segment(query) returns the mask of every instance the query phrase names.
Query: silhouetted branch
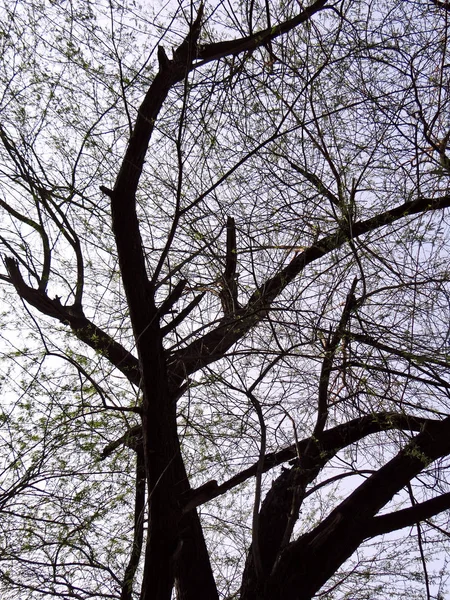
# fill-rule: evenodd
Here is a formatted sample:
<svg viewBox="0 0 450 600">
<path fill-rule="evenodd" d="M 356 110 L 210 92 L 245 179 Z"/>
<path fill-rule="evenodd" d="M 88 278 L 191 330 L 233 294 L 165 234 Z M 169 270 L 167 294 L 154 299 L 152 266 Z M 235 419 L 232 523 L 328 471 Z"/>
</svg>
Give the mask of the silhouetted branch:
<svg viewBox="0 0 450 600">
<path fill-rule="evenodd" d="M 319 442 L 325 463 L 341 449 L 369 435 L 383 431 L 395 429 L 410 431 L 420 431 L 427 424 L 432 424 L 434 420 L 397 413 L 389 412 L 380 412 L 354 419 L 350 421 L 323 432 L 318 439 L 306 438 L 277 452 L 266 454 L 262 471 L 267 472 L 273 468 L 291 460 L 297 459 L 298 454 L 302 454 L 312 442 L 316 447 Z M 196 490 L 192 490 L 192 497 L 189 503 L 189 509 L 223 494 L 252 477 L 256 475 L 259 461 L 250 467 L 240 472 L 210 492 L 209 497 L 200 499 L 196 502 Z M 188 511 L 188 506 L 183 509 Z"/>
<path fill-rule="evenodd" d="M 74 305 L 64 306 L 58 297 L 52 300 L 43 290 L 32 288 L 25 283 L 20 272 L 17 261 L 9 257 L 4 257 L 4 262 L 12 282 L 17 292 L 22 299 L 45 315 L 55 318 L 71 327 L 77 337 L 92 348 L 100 353 L 125 375 L 130 382 L 138 386 L 140 381 L 139 365 L 137 359 L 121 345 L 85 317 L 81 307 Z"/>
</svg>

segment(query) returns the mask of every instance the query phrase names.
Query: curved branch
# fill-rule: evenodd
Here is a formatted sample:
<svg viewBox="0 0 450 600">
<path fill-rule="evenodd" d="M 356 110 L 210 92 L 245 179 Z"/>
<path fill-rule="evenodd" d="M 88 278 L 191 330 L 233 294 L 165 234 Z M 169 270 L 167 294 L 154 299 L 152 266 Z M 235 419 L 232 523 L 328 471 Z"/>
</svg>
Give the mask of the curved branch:
<svg viewBox="0 0 450 600">
<path fill-rule="evenodd" d="M 305 9 L 299 14 L 293 18 L 255 33 L 246 37 L 204 45 L 200 45 L 197 51 L 196 58 L 202 61 L 194 66 L 197 67 L 213 60 L 217 60 L 229 55 L 236 55 L 247 51 L 252 51 L 260 47 L 268 44 L 273 40 L 306 22 L 315 14 L 327 7 L 327 0 L 317 0 Z"/>
<path fill-rule="evenodd" d="M 339 451 L 345 447 L 369 435 L 394 429 L 410 431 L 420 431 L 427 425 L 438 421 L 429 419 L 390 412 L 380 412 L 360 417 L 325 431 L 320 435 L 320 439 L 306 438 L 277 452 L 267 454 L 264 459 L 263 472 L 267 472 L 273 468 L 291 460 L 297 459 L 298 455 L 302 455 L 308 446 L 317 446 L 319 442 L 324 462 L 329 460 Z M 185 512 L 227 492 L 248 479 L 256 475 L 259 461 L 250 467 L 237 474 L 222 484 L 208 490 L 208 494 L 200 493 L 200 488 L 191 492 L 189 501 L 184 508 Z"/>
<path fill-rule="evenodd" d="M 136 194 L 146 155 L 157 117 L 170 90 L 176 83 L 181 82 L 189 71 L 195 55 L 203 11 L 201 6 L 196 17 L 183 43 L 175 50 L 172 61 L 160 50 L 159 70 L 148 90 L 139 110 L 133 131 L 111 194 L 112 226 L 115 237 L 123 283 L 129 306 L 132 323 L 136 338 L 142 335 L 150 324 L 158 317 L 154 303 L 153 287 L 148 278 L 145 258 L 136 210 Z"/>
<path fill-rule="evenodd" d="M 53 223 L 57 225 L 60 231 L 63 236 L 73 248 L 76 257 L 77 269 L 77 279 L 75 287 L 75 294 L 74 305 L 81 306 L 84 286 L 84 262 L 79 238 L 66 215 L 56 203 L 51 199 L 51 194 L 44 189 L 39 189 L 39 194 L 41 198 L 41 202 L 52 219 Z M 47 279 L 49 274 L 48 272 Z"/>
<path fill-rule="evenodd" d="M 130 382 L 139 387 L 140 379 L 139 361 L 119 343 L 85 317 L 81 307 L 75 305 L 63 306 L 58 297 L 52 299 L 43 291 L 29 287 L 23 279 L 16 261 L 9 257 L 5 257 L 4 262 L 12 282 L 20 298 L 44 314 L 69 325 L 78 338 L 106 358 L 119 370 L 126 376 Z"/>
<path fill-rule="evenodd" d="M 30 174 L 31 168 L 25 159 L 18 150 L 13 140 L 9 137 L 4 128 L 0 124 L 0 139 L 13 162 L 16 166 L 20 176 L 22 187 L 25 187 L 25 181 L 28 185 L 29 190 L 33 194 L 39 218 L 39 223 L 35 221 L 28 216 L 21 214 L 6 202 L 0 199 L 0 206 L 13 217 L 26 224 L 39 233 L 42 242 L 43 256 L 42 272 L 39 279 L 39 287 L 45 292 L 50 272 L 50 267 L 51 251 L 49 238 L 43 224 L 39 207 L 39 203 L 36 199 L 37 186 L 34 178 Z"/>
<path fill-rule="evenodd" d="M 179 380 L 223 357 L 232 346 L 263 320 L 269 311 L 272 303 L 291 282 L 309 265 L 342 246 L 350 239 L 350 232 L 341 229 L 327 236 L 294 257 L 287 266 L 265 282 L 250 298 L 246 306 L 236 312 L 235 319 L 223 319 L 219 326 L 196 340 L 186 347 L 174 353 L 172 363 L 169 367 L 175 380 Z M 418 214 L 450 207 L 450 194 L 434 199 L 421 197 L 403 204 L 366 220 L 353 223 L 351 235 L 352 239 L 391 224 L 402 218 Z"/>
</svg>

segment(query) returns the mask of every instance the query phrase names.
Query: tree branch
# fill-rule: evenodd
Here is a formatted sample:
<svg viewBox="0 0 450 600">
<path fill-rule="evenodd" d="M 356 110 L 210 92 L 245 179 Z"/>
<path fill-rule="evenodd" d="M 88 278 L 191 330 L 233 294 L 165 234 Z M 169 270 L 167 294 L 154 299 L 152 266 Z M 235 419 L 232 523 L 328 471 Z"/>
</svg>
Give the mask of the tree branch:
<svg viewBox="0 0 450 600">
<path fill-rule="evenodd" d="M 265 318 L 270 309 L 272 303 L 291 282 L 309 265 L 342 246 L 349 240 L 391 224 L 402 218 L 434 210 L 439 210 L 450 207 L 450 194 L 435 199 L 421 198 L 408 202 L 366 220 L 352 223 L 352 233 L 341 228 L 295 256 L 288 265 L 264 283 L 250 298 L 246 306 L 236 311 L 235 319 L 223 319 L 220 325 L 196 340 L 186 347 L 175 352 L 170 366 L 172 377 L 181 379 L 223 357 L 230 347 L 243 337 L 254 327 Z"/>
<path fill-rule="evenodd" d="M 320 436 L 320 448 L 323 453 L 323 458 L 327 461 L 343 448 L 369 435 L 383 431 L 395 429 L 411 431 L 421 431 L 424 426 L 436 421 L 428 419 L 390 412 L 380 412 L 354 419 L 350 421 L 323 432 Z M 189 501 L 182 510 L 187 511 L 227 492 L 256 474 L 259 465 L 259 461 L 250 467 L 237 474 L 222 484 L 208 490 L 208 494 L 204 494 L 200 487 L 191 491 Z M 273 468 L 293 459 L 297 459 L 298 455 L 302 455 L 312 442 L 316 446 L 319 440 L 308 437 L 277 452 L 267 454 L 264 459 L 263 472 L 267 472 Z"/>
<path fill-rule="evenodd" d="M 81 307 L 77 305 L 63 306 L 58 298 L 51 300 L 43 290 L 32 288 L 25 283 L 20 272 L 18 264 L 15 260 L 9 257 L 4 257 L 4 262 L 12 282 L 17 292 L 22 299 L 42 313 L 69 325 L 78 339 L 84 342 L 107 359 L 126 376 L 129 381 L 139 387 L 140 377 L 139 364 L 135 357 L 106 333 L 85 317 Z"/>
<path fill-rule="evenodd" d="M 383 515 L 375 517 L 372 520 L 367 526 L 365 530 L 366 536 L 370 538 L 401 529 L 406 527 L 415 525 L 417 522 L 426 520 L 446 510 L 450 509 L 450 493 L 446 493 L 435 498 L 416 504 L 412 507 Z"/>
<path fill-rule="evenodd" d="M 339 200 L 323 183 L 315 174 L 311 173 L 305 169 L 294 163 L 288 160 L 289 165 L 296 171 L 304 177 L 317 189 L 319 193 L 327 198 L 334 205 L 339 208 L 342 208 L 341 204 Z"/>
<path fill-rule="evenodd" d="M 450 12 L 450 4 L 448 1 L 448 0 L 443 1 L 439 0 L 430 0 L 439 8 L 441 8 L 449 12 Z"/>
<path fill-rule="evenodd" d="M 206 292 L 203 292 L 195 297 L 173 320 L 166 325 L 161 328 L 161 332 L 162 336 L 166 335 L 184 321 L 184 320 L 191 312 L 202 300 Z"/>
<path fill-rule="evenodd" d="M 236 277 L 237 259 L 236 230 L 235 221 L 233 217 L 228 217 L 227 221 L 226 260 L 224 273 L 221 279 L 222 287 L 220 294 L 223 310 L 225 316 L 233 316 L 239 307 L 237 298 L 238 294 Z"/>
<path fill-rule="evenodd" d="M 111 195 L 112 226 L 115 237 L 123 283 L 130 311 L 131 320 L 139 352 L 139 339 L 149 327 L 158 328 L 158 314 L 154 302 L 154 291 L 147 274 L 145 257 L 136 210 L 136 193 L 148 147 L 157 117 L 170 89 L 178 82 L 182 81 L 189 70 L 195 56 L 203 10 L 201 5 L 195 20 L 192 24 L 184 42 L 175 50 L 171 61 L 160 49 L 159 56 L 159 70 L 148 90 L 139 110 L 135 125 Z"/>
<path fill-rule="evenodd" d="M 107 445 L 103 450 L 100 456 L 100 460 L 103 460 L 109 456 L 118 448 L 123 445 L 127 446 L 138 452 L 142 449 L 142 425 L 135 425 L 129 429 L 126 433 L 116 440 Z"/>
<path fill-rule="evenodd" d="M 318 411 L 316 425 L 313 433 L 313 437 L 317 437 L 324 429 L 328 416 L 328 389 L 329 381 L 334 359 L 338 346 L 344 335 L 346 327 L 356 303 L 354 292 L 357 284 L 357 279 L 355 278 L 346 299 L 345 305 L 338 325 L 335 331 L 326 344 L 325 355 L 322 365 L 319 383 L 318 398 Z"/>
<path fill-rule="evenodd" d="M 181 296 L 188 281 L 182 278 L 174 287 L 168 296 L 164 301 L 159 308 L 159 314 L 162 316 L 168 313 Z"/>
<path fill-rule="evenodd" d="M 266 45 L 278 37 L 292 30 L 303 23 L 307 22 L 315 14 L 327 7 L 327 0 L 317 0 L 295 17 L 271 27 L 269 27 L 246 37 L 198 46 L 196 58 L 202 61 L 195 65 L 196 68 L 208 62 L 222 58 L 229 55 L 236 55 L 247 51 L 252 51 L 258 48 Z"/>
<path fill-rule="evenodd" d="M 369 534 L 376 514 L 404 487 L 427 466 L 437 459 L 450 453 L 450 417 L 440 421 L 429 421 L 420 432 L 392 459 L 371 476 L 340 504 L 314 529 L 289 545 L 283 552 L 273 573 L 270 585 L 273 590 L 273 600 L 284 599 L 309 600 L 354 551 Z M 306 573 L 314 573 L 313 577 L 304 578 Z M 320 569 L 315 568 L 317 564 L 321 565 Z"/>
<path fill-rule="evenodd" d="M 124 579 L 121 593 L 120 600 L 132 600 L 133 596 L 132 591 L 134 578 L 139 562 L 141 555 L 143 542 L 144 526 L 145 492 L 146 481 L 145 476 L 145 459 L 143 446 L 141 437 L 139 443 L 136 444 L 136 479 L 135 498 L 134 521 L 133 538 L 129 561 L 125 571 Z"/>
</svg>

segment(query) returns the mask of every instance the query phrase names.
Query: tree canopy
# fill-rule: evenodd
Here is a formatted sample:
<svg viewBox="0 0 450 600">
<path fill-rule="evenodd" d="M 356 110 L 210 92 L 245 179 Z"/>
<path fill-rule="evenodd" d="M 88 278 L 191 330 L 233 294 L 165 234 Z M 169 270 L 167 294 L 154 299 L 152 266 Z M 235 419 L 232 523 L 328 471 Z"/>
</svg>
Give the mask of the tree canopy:
<svg viewBox="0 0 450 600">
<path fill-rule="evenodd" d="M 131 0 L 17 0 L 0 6 L 0 207 L 1 369 L 0 590 L 2 598 L 116 598 L 122 600 L 218 599 L 265 600 L 443 598 L 448 581 L 450 414 L 450 122 L 449 3 L 445 0 L 258 0 L 140 4 Z"/>
</svg>

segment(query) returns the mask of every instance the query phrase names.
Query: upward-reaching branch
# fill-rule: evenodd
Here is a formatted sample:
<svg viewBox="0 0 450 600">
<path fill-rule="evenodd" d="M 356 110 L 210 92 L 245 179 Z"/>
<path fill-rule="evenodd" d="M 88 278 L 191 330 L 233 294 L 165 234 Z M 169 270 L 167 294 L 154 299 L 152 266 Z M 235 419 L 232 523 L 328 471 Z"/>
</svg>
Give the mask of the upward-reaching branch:
<svg viewBox="0 0 450 600">
<path fill-rule="evenodd" d="M 242 338 L 254 327 L 264 319 L 271 307 L 272 303 L 291 282 L 309 265 L 342 246 L 350 239 L 350 233 L 341 228 L 297 255 L 285 267 L 259 287 L 250 298 L 246 306 L 237 311 L 234 318 L 224 320 L 215 328 L 184 348 L 174 353 L 171 362 L 171 375 L 175 381 L 181 379 L 223 357 L 232 345 Z M 433 199 L 422 197 L 405 203 L 366 220 L 353 223 L 351 234 L 352 239 L 391 224 L 402 218 L 434 210 L 439 210 L 450 207 L 450 194 Z"/>
<path fill-rule="evenodd" d="M 423 431 L 416 436 L 391 460 L 370 477 L 339 505 L 313 530 L 290 544 L 282 554 L 273 573 L 272 588 L 274 600 L 283 599 L 309 600 L 337 569 L 354 551 L 366 537 L 377 534 L 377 522 L 374 517 L 392 498 L 398 492 L 427 466 L 435 460 L 450 453 L 450 417 L 442 421 L 431 422 L 425 426 Z M 447 507 L 448 498 L 442 504 L 436 503 L 434 507 L 437 513 Z M 304 574 L 314 572 L 314 576 L 308 578 L 308 582 L 305 586 Z M 401 518 L 398 523 L 399 527 L 404 526 Z M 320 569 L 314 568 L 318 564 L 322 565 Z M 289 578 L 285 577 L 289 571 Z"/>
<path fill-rule="evenodd" d="M 131 295 L 129 299 L 131 316 L 133 322 L 134 306 L 132 288 L 140 288 L 141 292 L 136 299 L 137 303 L 145 299 L 140 295 L 148 296 L 148 283 L 138 223 L 136 215 L 135 197 L 149 143 L 158 115 L 170 89 L 177 83 L 183 80 L 188 72 L 209 61 L 255 49 L 288 32 L 309 19 L 326 6 L 328 0 L 318 0 L 293 18 L 247 37 L 217 43 L 198 45 L 204 6 L 201 5 L 196 18 L 183 42 L 174 52 L 172 61 L 168 58 L 163 48 L 158 49 L 159 70 L 148 91 L 139 109 L 137 119 L 111 195 L 112 205 L 113 225 L 125 289 Z"/>
<path fill-rule="evenodd" d="M 234 217 L 227 217 L 226 257 L 224 274 L 221 279 L 221 286 L 220 297 L 225 316 L 232 316 L 239 308 L 238 302 L 237 277 L 236 271 L 237 263 L 236 227 Z"/>
<path fill-rule="evenodd" d="M 172 61 L 168 59 L 164 52 L 159 52 L 159 70 L 148 91 L 138 111 L 138 115 L 113 189 L 111 193 L 112 226 L 115 237 L 123 283 L 130 310 L 130 315 L 139 351 L 139 339 L 149 327 L 157 327 L 159 318 L 154 302 L 154 293 L 148 277 L 136 208 L 136 193 L 149 143 L 160 110 L 172 86 L 183 80 L 190 68 L 195 55 L 203 11 L 201 6 L 198 14 L 182 44 L 175 50 Z"/>
<path fill-rule="evenodd" d="M 200 45 L 197 51 L 197 59 L 201 60 L 200 65 L 213 60 L 217 60 L 226 56 L 239 54 L 243 52 L 255 50 L 257 48 L 265 46 L 278 37 L 285 34 L 311 19 L 317 13 L 324 9 L 328 5 L 328 0 L 317 0 L 308 7 L 291 19 L 285 21 L 245 37 L 211 44 Z"/>
<path fill-rule="evenodd" d="M 330 377 L 334 359 L 338 346 L 344 335 L 351 313 L 355 306 L 356 302 L 354 293 L 357 285 L 357 279 L 355 278 L 349 291 L 339 323 L 335 331 L 326 344 L 324 358 L 322 365 L 319 383 L 318 398 L 318 411 L 316 423 L 314 430 L 313 437 L 318 436 L 324 429 L 327 421 L 328 413 L 328 389 Z"/>
</svg>

